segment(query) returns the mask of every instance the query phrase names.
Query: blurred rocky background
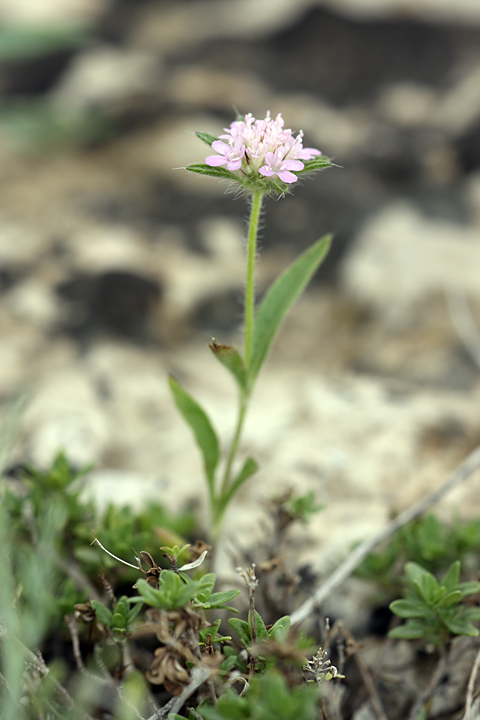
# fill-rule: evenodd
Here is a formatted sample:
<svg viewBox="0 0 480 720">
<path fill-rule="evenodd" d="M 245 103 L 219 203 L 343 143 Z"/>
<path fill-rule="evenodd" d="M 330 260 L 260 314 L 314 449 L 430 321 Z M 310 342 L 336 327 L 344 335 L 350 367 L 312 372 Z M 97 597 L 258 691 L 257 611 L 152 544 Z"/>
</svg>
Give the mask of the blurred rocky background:
<svg viewBox="0 0 480 720">
<path fill-rule="evenodd" d="M 330 564 L 354 541 L 374 532 L 394 512 L 404 508 L 437 484 L 480 440 L 480 9 L 476 0 L 144 0 L 0 0 L 0 390 L 4 428 L 15 422 L 11 398 L 25 398 L 12 462 L 33 461 L 46 466 L 62 447 L 75 463 L 95 463 L 88 484 L 99 500 L 138 503 L 154 498 L 177 510 L 190 500 L 205 508 L 199 457 L 166 389 L 166 374 L 172 371 L 207 408 L 225 441 L 233 428 L 235 388 L 206 348 L 211 337 L 240 344 L 243 239 L 248 208 L 244 200 L 227 194 L 221 181 L 189 174 L 180 168 L 205 158 L 205 147 L 194 136 L 196 129 L 218 134 L 239 112 L 283 114 L 288 127 L 304 130 L 307 145 L 318 147 L 338 165 L 314 177 L 283 200 L 267 202 L 262 233 L 259 293 L 303 249 L 325 232 L 335 232 L 334 248 L 309 290 L 290 315 L 259 384 L 243 444 L 263 465 L 257 480 L 245 488 L 232 511 L 229 539 L 255 537 L 267 498 L 291 486 L 303 493 L 312 489 L 327 508 L 313 525 L 293 540 L 317 565 Z M 477 476 L 447 502 L 467 514 L 479 511 Z"/>
</svg>

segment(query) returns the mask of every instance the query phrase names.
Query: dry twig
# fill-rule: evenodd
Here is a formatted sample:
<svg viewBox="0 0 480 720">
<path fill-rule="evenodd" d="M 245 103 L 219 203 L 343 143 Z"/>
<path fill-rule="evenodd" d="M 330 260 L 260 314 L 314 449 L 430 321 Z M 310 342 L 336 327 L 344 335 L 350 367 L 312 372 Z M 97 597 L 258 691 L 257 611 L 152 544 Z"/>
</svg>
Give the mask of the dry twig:
<svg viewBox="0 0 480 720">
<path fill-rule="evenodd" d="M 474 691 L 475 685 L 477 678 L 478 672 L 480 668 L 480 649 L 476 656 L 474 664 L 468 682 L 466 699 L 464 720 L 473 720 L 472 715 L 472 709 L 474 697 Z"/>
</svg>

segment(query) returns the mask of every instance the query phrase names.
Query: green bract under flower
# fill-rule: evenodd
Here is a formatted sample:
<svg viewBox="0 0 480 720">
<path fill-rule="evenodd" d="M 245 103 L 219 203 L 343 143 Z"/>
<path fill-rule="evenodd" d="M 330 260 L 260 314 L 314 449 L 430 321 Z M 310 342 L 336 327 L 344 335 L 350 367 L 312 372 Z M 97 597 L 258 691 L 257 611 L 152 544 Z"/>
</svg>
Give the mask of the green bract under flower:
<svg viewBox="0 0 480 720">
<path fill-rule="evenodd" d="M 219 138 L 205 133 L 197 132 L 197 137 L 210 146 L 217 154 L 208 156 L 204 164 L 194 164 L 187 166 L 187 170 L 233 181 L 251 192 L 259 191 L 266 194 L 278 195 L 285 194 L 301 175 L 328 167 L 332 164 L 317 148 L 303 148 L 303 134 L 301 130 L 295 137 L 291 129 L 285 129 L 281 113 L 274 120 L 267 111 L 266 119 L 260 120 L 256 119 L 250 114 L 233 122 Z"/>
</svg>

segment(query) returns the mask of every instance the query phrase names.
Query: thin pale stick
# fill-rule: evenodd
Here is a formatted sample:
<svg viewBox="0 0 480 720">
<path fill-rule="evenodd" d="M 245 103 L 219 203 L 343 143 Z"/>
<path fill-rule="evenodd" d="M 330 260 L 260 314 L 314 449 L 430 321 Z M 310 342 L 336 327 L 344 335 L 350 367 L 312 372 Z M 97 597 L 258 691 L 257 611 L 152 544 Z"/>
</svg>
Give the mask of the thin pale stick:
<svg viewBox="0 0 480 720">
<path fill-rule="evenodd" d="M 472 708 L 474 696 L 474 690 L 480 665 L 480 649 L 476 656 L 474 664 L 468 682 L 466 699 L 464 720 L 472 720 Z"/>
<path fill-rule="evenodd" d="M 476 470 L 480 467 L 480 446 L 478 446 L 450 475 L 445 483 L 439 488 L 427 495 L 418 502 L 401 513 L 382 530 L 377 534 L 358 545 L 346 559 L 341 563 L 324 583 L 315 591 L 313 595 L 291 614 L 291 625 L 297 625 L 309 617 L 315 609 L 319 605 L 351 575 L 369 553 L 380 543 L 395 533 L 403 526 L 423 513 L 466 479 Z"/>
</svg>

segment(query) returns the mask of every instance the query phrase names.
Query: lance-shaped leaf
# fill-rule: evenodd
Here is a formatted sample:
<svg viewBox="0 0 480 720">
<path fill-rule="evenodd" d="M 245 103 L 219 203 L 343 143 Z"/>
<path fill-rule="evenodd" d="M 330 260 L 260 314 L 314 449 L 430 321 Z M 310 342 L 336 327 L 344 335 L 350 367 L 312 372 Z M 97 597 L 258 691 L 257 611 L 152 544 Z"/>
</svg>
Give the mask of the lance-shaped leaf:
<svg viewBox="0 0 480 720">
<path fill-rule="evenodd" d="M 229 179 L 238 180 L 238 177 L 232 172 L 222 167 L 214 167 L 204 164 L 199 163 L 195 164 L 191 164 L 186 167 L 187 170 L 204 175 L 208 175 L 225 179 Z"/>
<path fill-rule="evenodd" d="M 198 131 L 195 134 L 197 137 L 208 145 L 211 146 L 214 141 L 218 141 L 219 138 L 216 137 L 208 133 Z"/>
<path fill-rule="evenodd" d="M 205 412 L 200 406 L 184 389 L 172 376 L 170 376 L 169 383 L 176 405 L 193 432 L 198 446 L 203 456 L 205 471 L 208 481 L 210 493 L 213 498 L 214 492 L 214 478 L 220 455 L 218 439 L 209 419 Z"/>
<path fill-rule="evenodd" d="M 331 166 L 332 164 L 331 160 L 324 156 L 318 156 L 308 161 L 304 161 L 304 168 L 301 170 L 296 172 L 297 175 L 300 175 L 317 170 L 320 170 Z"/>
<path fill-rule="evenodd" d="M 248 373 L 250 386 L 253 384 L 273 342 L 283 318 L 309 282 L 328 252 L 331 242 L 331 236 L 324 236 L 299 256 L 290 267 L 285 270 L 269 289 L 261 303 L 255 318 L 252 359 Z"/>
<path fill-rule="evenodd" d="M 259 467 L 256 461 L 249 456 L 245 461 L 240 471 L 221 499 L 220 506 L 220 510 L 223 511 L 229 504 L 232 499 L 243 484 L 257 471 Z"/>
<path fill-rule="evenodd" d="M 213 338 L 212 342 L 209 346 L 212 352 L 217 358 L 232 374 L 235 378 L 242 392 L 246 389 L 246 369 L 242 358 L 237 350 L 232 346 L 220 344 Z"/>
</svg>

